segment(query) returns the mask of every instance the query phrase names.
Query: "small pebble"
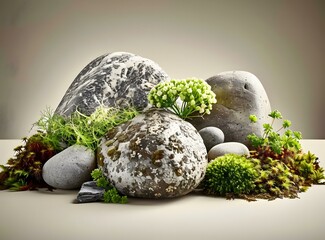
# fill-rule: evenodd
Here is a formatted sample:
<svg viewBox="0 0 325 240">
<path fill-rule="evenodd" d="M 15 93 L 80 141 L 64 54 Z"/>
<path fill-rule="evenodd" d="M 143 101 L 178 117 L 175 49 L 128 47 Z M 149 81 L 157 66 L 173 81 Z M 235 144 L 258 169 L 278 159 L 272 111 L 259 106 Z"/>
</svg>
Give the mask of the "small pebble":
<svg viewBox="0 0 325 240">
<path fill-rule="evenodd" d="M 224 138 L 225 138 L 223 131 L 217 127 L 209 126 L 210 127 L 206 127 L 200 130 L 199 133 L 201 136 L 203 140 L 207 150 L 208 152 L 212 147 L 216 146 L 216 145 L 224 142 Z"/>
<path fill-rule="evenodd" d="M 230 153 L 241 155 L 245 155 L 249 156 L 250 155 L 249 150 L 244 144 L 237 142 L 224 142 L 226 143 L 221 143 L 213 147 L 208 153 L 208 160 L 210 161 L 220 156 Z"/>
</svg>

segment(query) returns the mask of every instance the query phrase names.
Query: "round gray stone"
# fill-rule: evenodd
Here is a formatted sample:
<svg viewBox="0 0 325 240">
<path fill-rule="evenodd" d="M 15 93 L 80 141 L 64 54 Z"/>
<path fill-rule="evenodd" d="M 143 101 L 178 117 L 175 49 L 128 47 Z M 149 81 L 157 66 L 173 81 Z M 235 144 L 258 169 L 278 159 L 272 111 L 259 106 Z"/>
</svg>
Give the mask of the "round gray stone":
<svg viewBox="0 0 325 240">
<path fill-rule="evenodd" d="M 210 161 L 220 156 L 222 156 L 229 153 L 241 155 L 245 155 L 249 156 L 250 155 L 249 150 L 244 144 L 237 142 L 224 142 L 226 143 L 221 143 L 217 145 L 210 149 L 210 150 L 208 153 L 208 157 L 209 161 Z"/>
<path fill-rule="evenodd" d="M 92 150 L 80 145 L 74 145 L 67 148 L 59 153 L 55 155 L 46 162 L 43 167 L 42 171 L 42 175 L 45 182 L 49 185 L 55 188 L 62 189 L 73 189 L 80 188 L 82 184 L 90 179 L 92 170 L 96 168 L 96 164 L 95 155 Z"/>
<path fill-rule="evenodd" d="M 199 132 L 199 133 L 201 136 L 208 151 L 213 147 L 216 145 L 224 142 L 224 138 L 225 138 L 224 134 L 220 128 L 214 127 L 209 126 L 209 127 L 202 128 Z"/>
<path fill-rule="evenodd" d="M 253 133 L 259 136 L 261 136 L 263 132 L 263 125 L 267 120 L 268 115 L 271 111 L 271 108 L 269 100 L 264 88 L 258 78 L 251 73 L 243 71 L 229 71 L 227 72 L 223 72 L 206 80 L 206 82 L 210 85 L 212 90 L 216 95 L 217 103 L 213 105 L 213 108 L 210 115 L 205 115 L 203 120 L 196 117 L 189 121 L 199 130 L 208 126 L 215 126 L 219 128 L 224 132 L 225 138 L 225 142 L 240 142 L 248 146 L 249 142 L 247 139 L 247 135 Z M 252 114 L 256 115 L 258 119 L 258 123 L 251 123 L 248 117 Z"/>
<path fill-rule="evenodd" d="M 168 75 L 152 60 L 126 52 L 116 52 L 105 54 L 97 58 L 88 64 L 79 74 L 74 80 L 68 89 L 54 113 L 69 117 L 77 109 L 84 114 L 89 115 L 101 104 L 112 107 L 116 106 L 121 107 L 134 106 L 138 109 L 142 110 L 149 106 L 147 96 L 152 87 L 162 81 L 169 79 Z"/>
<path fill-rule="evenodd" d="M 207 164 L 207 152 L 205 146 L 201 137 L 195 128 L 189 123 L 183 120 L 174 114 L 161 110 L 151 110 L 137 116 L 132 120 L 113 129 L 108 132 L 101 142 L 97 158 L 104 174 L 113 185 L 124 195 L 145 198 L 168 198 L 181 196 L 190 192 L 198 186 L 204 176 Z"/>
</svg>

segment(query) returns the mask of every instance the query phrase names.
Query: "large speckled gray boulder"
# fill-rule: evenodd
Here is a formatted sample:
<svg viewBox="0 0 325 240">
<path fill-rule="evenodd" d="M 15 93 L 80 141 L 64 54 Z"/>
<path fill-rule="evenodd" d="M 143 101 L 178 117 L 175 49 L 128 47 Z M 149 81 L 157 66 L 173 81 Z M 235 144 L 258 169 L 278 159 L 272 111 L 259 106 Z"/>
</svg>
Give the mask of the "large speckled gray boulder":
<svg viewBox="0 0 325 240">
<path fill-rule="evenodd" d="M 202 139 L 197 131 L 192 125 L 173 114 L 162 110 L 150 110 L 137 116 L 127 123 L 121 125 L 109 131 L 102 140 L 97 158 L 99 165 L 110 182 L 123 194 L 130 196 L 145 198 L 170 198 L 184 195 L 196 188 L 204 176 L 207 164 L 207 152 Z"/>
<path fill-rule="evenodd" d="M 96 166 L 95 154 L 92 150 L 84 146 L 80 145 L 73 145 L 55 155 L 46 162 L 43 167 L 42 172 L 42 176 L 45 182 L 49 185 L 55 188 L 62 189 L 74 189 L 79 188 L 86 181 L 91 180 L 91 172 Z"/>
<path fill-rule="evenodd" d="M 108 54 L 102 55 L 91 62 L 82 70 L 69 87 L 60 103 L 55 111 L 56 114 L 68 116 L 77 109 L 84 114 L 89 115 L 101 104 L 108 106 L 117 106 L 121 107 L 133 105 L 139 109 L 145 109 L 148 105 L 147 95 L 151 88 L 160 82 L 169 79 L 168 75 L 155 63 L 151 60 L 130 53 L 122 52 L 115 52 Z"/>
<path fill-rule="evenodd" d="M 267 115 L 271 112 L 271 108 L 269 100 L 265 90 L 258 78 L 251 73 L 243 71 L 227 71 L 219 74 L 206 80 L 206 81 L 211 87 L 212 91 L 216 94 L 217 102 L 213 107 L 210 115 L 205 115 L 204 120 L 197 118 L 192 119 L 190 122 L 199 130 L 208 126 L 214 126 L 219 128 L 224 132 L 225 138 L 225 142 L 240 142 L 246 145 L 250 145 L 247 139 L 247 135 L 251 133 L 261 136 L 263 131 L 263 123 L 267 122 Z M 251 114 L 255 114 L 258 118 L 258 122 L 254 124 L 250 122 L 249 117 Z"/>
</svg>

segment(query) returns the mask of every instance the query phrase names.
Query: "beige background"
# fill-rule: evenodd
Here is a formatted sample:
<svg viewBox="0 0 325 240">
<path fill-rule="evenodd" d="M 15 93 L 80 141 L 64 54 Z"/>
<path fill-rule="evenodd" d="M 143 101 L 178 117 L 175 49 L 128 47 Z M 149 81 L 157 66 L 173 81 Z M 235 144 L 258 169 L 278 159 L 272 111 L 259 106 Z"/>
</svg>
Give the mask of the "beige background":
<svg viewBox="0 0 325 240">
<path fill-rule="evenodd" d="M 223 71 L 232 70 L 245 70 L 253 73 L 260 79 L 268 94 L 273 109 L 279 109 L 284 116 L 292 121 L 294 129 L 302 131 L 304 138 L 325 138 L 323 125 L 324 117 L 324 82 L 323 73 L 325 53 L 324 49 L 325 1 L 302 0 L 257 0 L 173 1 L 169 0 L 161 1 L 147 0 L 133 1 L 31 0 L 0 0 L 0 138 L 19 138 L 27 135 L 32 125 L 40 116 L 40 112 L 48 106 L 54 109 L 75 77 L 91 60 L 104 53 L 118 51 L 128 51 L 154 60 L 173 78 L 197 77 L 205 79 Z"/>
</svg>

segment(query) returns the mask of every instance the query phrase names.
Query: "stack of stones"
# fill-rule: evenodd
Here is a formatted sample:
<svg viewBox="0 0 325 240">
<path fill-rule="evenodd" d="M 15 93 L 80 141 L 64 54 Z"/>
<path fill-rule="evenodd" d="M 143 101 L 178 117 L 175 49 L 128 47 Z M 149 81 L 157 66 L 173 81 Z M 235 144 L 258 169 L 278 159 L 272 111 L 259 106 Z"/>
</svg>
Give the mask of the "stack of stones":
<svg viewBox="0 0 325 240">
<path fill-rule="evenodd" d="M 208 157 L 209 161 L 213 160 L 218 157 L 226 154 L 231 153 L 241 155 L 245 155 L 249 156 L 250 155 L 248 147 L 242 143 L 238 142 L 224 142 L 225 137 L 223 131 L 219 128 L 215 127 L 211 126 L 213 127 L 206 127 L 200 130 L 199 132 L 203 140 L 205 145 L 208 152 Z"/>
<path fill-rule="evenodd" d="M 217 103 L 213 108 L 210 115 L 205 115 L 203 119 L 196 118 L 192 120 L 186 121 L 171 113 L 163 110 L 153 109 L 148 102 L 147 96 L 152 87 L 162 81 L 168 81 L 169 77 L 157 64 L 150 60 L 130 53 L 119 52 L 103 55 L 88 64 L 74 80 L 54 113 L 69 117 L 76 109 L 89 116 L 100 104 L 122 107 L 132 105 L 143 111 L 138 116 L 126 123 L 111 129 L 103 138 L 96 155 L 83 147 L 79 146 L 72 146 L 52 158 L 44 165 L 43 178 L 50 185 L 56 188 L 69 189 L 81 188 L 77 198 L 79 202 L 86 202 L 100 200 L 103 193 L 102 189 L 98 189 L 93 182 L 87 182 L 90 178 L 90 172 L 97 167 L 101 168 L 108 181 L 112 183 L 120 193 L 130 196 L 148 198 L 168 198 L 182 196 L 194 190 L 203 179 L 208 161 L 227 153 L 249 154 L 248 143 L 246 136 L 251 133 L 262 135 L 262 124 L 250 124 L 249 115 L 254 114 L 258 117 L 259 123 L 263 123 L 271 109 L 269 101 L 264 89 L 257 77 L 250 73 L 242 71 L 223 72 L 206 80 L 217 97 Z"/>
</svg>

